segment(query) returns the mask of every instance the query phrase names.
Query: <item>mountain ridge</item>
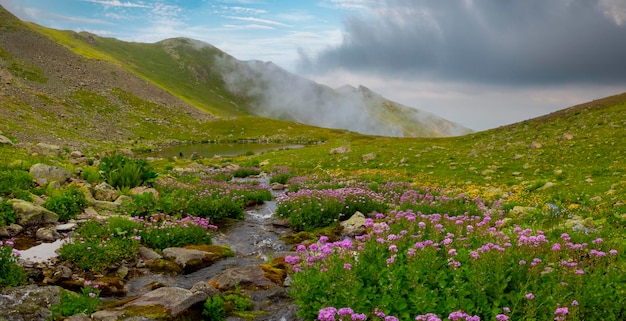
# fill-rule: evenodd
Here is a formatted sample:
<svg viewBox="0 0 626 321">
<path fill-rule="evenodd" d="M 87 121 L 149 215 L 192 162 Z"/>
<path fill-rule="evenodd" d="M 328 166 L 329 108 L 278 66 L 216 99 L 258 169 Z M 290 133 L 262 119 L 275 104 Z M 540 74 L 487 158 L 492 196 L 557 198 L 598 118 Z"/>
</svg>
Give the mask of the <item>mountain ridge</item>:
<svg viewBox="0 0 626 321">
<path fill-rule="evenodd" d="M 416 113 L 413 109 L 383 98 L 368 100 L 366 95 L 346 94 L 291 73 L 270 62 L 250 61 L 240 61 L 210 44 L 198 40 L 182 37 L 166 39 L 151 44 L 126 42 L 113 38 L 100 37 L 90 33 L 54 30 L 31 23 L 22 23 L 34 31 L 44 35 L 55 42 L 87 58 L 110 62 L 130 71 L 147 81 L 169 92 L 183 101 L 217 117 L 235 117 L 247 114 L 291 121 L 327 128 L 345 129 L 366 134 L 408 137 L 435 137 L 465 134 L 471 131 L 453 122 L 424 113 Z M 256 79 L 248 78 L 254 72 Z"/>
</svg>

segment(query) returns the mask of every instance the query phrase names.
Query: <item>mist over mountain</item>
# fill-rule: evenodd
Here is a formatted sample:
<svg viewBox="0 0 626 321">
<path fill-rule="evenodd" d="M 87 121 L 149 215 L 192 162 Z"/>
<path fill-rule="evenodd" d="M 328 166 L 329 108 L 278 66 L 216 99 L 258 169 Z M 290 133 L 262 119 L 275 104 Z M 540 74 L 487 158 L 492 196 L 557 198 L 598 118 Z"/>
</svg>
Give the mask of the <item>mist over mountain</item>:
<svg viewBox="0 0 626 321">
<path fill-rule="evenodd" d="M 133 94 L 156 103 L 175 112 L 175 106 L 185 106 L 185 114 L 192 115 L 187 109 L 192 106 L 198 109 L 195 113 L 199 121 L 249 115 L 285 120 L 319 127 L 348 130 L 365 134 L 402 137 L 435 137 L 461 135 L 472 132 L 465 127 L 432 114 L 408 107 L 389 100 L 362 86 L 357 88 L 346 86 L 336 89 L 325 86 L 291 73 L 270 62 L 252 61 L 240 61 L 211 45 L 197 40 L 185 38 L 173 38 L 149 44 L 122 41 L 98 36 L 87 32 L 60 31 L 21 21 L 0 7 L 5 28 L 1 31 L 7 51 L 3 63 L 7 75 L 12 74 L 6 67 L 20 61 L 47 80 L 44 88 L 54 101 L 69 102 L 68 97 L 85 96 L 103 97 L 112 105 L 121 106 L 120 97 L 113 97 L 111 93 L 132 88 L 136 83 L 142 86 L 132 90 Z M 158 102 L 145 92 L 162 92 L 157 97 L 170 97 L 171 103 Z M 46 50 L 53 65 L 41 59 L 41 48 L 55 48 Z M 82 77 L 63 77 L 77 72 L 76 64 L 80 60 Z M 143 119 L 164 118 L 158 121 L 165 123 L 171 121 L 156 114 Z M 78 99 L 74 99 L 82 110 L 87 106 Z M 126 71 L 139 77 L 142 81 L 127 76 Z M 33 86 L 32 82 L 26 82 L 21 88 Z M 17 90 L 15 81 L 9 90 Z M 125 103 L 128 109 L 134 107 L 129 103 Z M 34 102 L 24 102 L 29 106 Z"/>
<path fill-rule="evenodd" d="M 256 115 L 294 121 L 329 128 L 340 128 L 366 134 L 402 137 L 428 137 L 453 136 L 467 134 L 470 130 L 456 123 L 449 121 L 430 113 L 411 108 L 389 100 L 363 86 L 356 88 L 349 85 L 334 89 L 293 74 L 270 62 L 252 61 L 242 62 L 228 56 L 224 56 L 217 60 L 224 69 L 223 77 L 228 90 L 238 95 L 243 95 L 250 103 L 250 112 Z"/>
</svg>

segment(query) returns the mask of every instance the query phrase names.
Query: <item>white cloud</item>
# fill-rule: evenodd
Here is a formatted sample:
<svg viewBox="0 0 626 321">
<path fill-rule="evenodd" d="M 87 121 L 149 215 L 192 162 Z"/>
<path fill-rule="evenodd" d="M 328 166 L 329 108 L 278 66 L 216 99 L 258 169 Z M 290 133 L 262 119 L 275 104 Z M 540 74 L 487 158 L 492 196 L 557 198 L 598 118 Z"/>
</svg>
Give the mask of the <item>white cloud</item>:
<svg viewBox="0 0 626 321">
<path fill-rule="evenodd" d="M 117 0 L 84 0 L 82 1 L 87 2 L 99 4 L 103 5 L 107 7 L 117 7 L 136 8 L 151 8 L 150 6 L 140 3 L 136 3 L 128 1 L 124 2 Z"/>
<path fill-rule="evenodd" d="M 280 22 L 252 17 L 248 17 L 228 16 L 222 16 L 225 18 L 236 20 L 254 22 L 262 23 L 264 24 L 282 27 L 289 27 L 291 26 Z"/>
<path fill-rule="evenodd" d="M 251 29 L 260 30 L 274 30 L 275 28 L 265 25 L 256 24 L 236 25 L 230 24 L 226 24 L 222 26 L 224 27 L 223 28 L 231 30 L 253 30 Z"/>
</svg>

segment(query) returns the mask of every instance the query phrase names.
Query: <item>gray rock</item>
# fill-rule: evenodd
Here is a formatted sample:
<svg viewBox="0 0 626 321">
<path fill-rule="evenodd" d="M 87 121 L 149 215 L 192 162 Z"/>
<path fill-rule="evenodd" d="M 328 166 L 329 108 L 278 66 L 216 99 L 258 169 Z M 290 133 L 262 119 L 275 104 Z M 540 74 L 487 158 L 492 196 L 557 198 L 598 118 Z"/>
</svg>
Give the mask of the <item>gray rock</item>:
<svg viewBox="0 0 626 321">
<path fill-rule="evenodd" d="M 145 247 L 141 247 L 138 249 L 138 253 L 140 257 L 147 261 L 148 260 L 150 260 L 159 259 L 163 257 L 151 249 Z"/>
<path fill-rule="evenodd" d="M 0 290 L 0 320 L 7 321 L 43 321 L 52 314 L 48 308 L 51 305 L 59 303 L 62 288 L 58 286 L 45 286 L 41 287 L 33 284 L 26 286 Z"/>
<path fill-rule="evenodd" d="M 220 292 L 213 286 L 207 282 L 205 281 L 200 281 L 195 284 L 194 284 L 190 290 L 192 292 L 202 292 L 208 295 L 206 296 L 211 298 L 216 295 L 220 295 Z"/>
<path fill-rule="evenodd" d="M 257 265 L 252 266 L 236 267 L 224 270 L 222 273 L 210 279 L 211 284 L 217 285 L 218 290 L 222 291 L 235 289 L 237 287 L 254 290 L 274 288 L 276 284 L 267 278 L 264 271 Z"/>
<path fill-rule="evenodd" d="M 12 141 L 8 138 L 2 135 L 0 135 L 0 146 L 5 145 L 14 145 Z"/>
<path fill-rule="evenodd" d="M 271 185 L 271 189 L 274 190 L 283 190 L 287 188 L 286 185 L 279 183 L 275 183 Z"/>
<path fill-rule="evenodd" d="M 206 301 L 207 297 L 207 294 L 200 292 L 192 292 L 186 289 L 175 287 L 163 287 L 152 291 L 125 305 L 124 307 L 141 306 L 147 306 L 151 305 L 162 306 L 167 309 L 167 310 L 172 317 L 176 317 L 180 314 L 196 304 Z"/>
<path fill-rule="evenodd" d="M 356 212 L 347 220 L 340 223 L 343 228 L 342 234 L 352 237 L 365 234 L 366 230 L 365 225 L 366 218 L 362 213 Z"/>
<path fill-rule="evenodd" d="M 32 166 L 29 171 L 33 177 L 36 183 L 41 186 L 47 186 L 51 181 L 56 181 L 60 183 L 64 183 L 70 179 L 72 175 L 70 171 L 62 167 L 56 166 L 52 166 L 38 163 Z"/>
<path fill-rule="evenodd" d="M 106 182 L 102 182 L 94 187 L 93 196 L 96 200 L 113 202 L 114 201 L 120 196 L 120 192 L 116 189 L 107 183 Z"/>
<path fill-rule="evenodd" d="M 377 155 L 374 153 L 368 153 L 370 154 L 365 154 L 361 156 L 361 161 L 366 162 L 376 159 Z"/>
<path fill-rule="evenodd" d="M 53 228 L 47 227 L 43 227 L 45 228 L 39 228 L 36 232 L 36 239 L 40 240 L 44 242 L 53 242 L 60 238 L 60 234 Z"/>
<path fill-rule="evenodd" d="M 163 254 L 165 258 L 172 259 L 182 268 L 187 271 L 196 270 L 209 265 L 213 262 L 215 255 L 209 252 L 198 250 L 174 247 L 172 248 L 167 248 L 163 250 Z"/>
<path fill-rule="evenodd" d="M 104 310 L 102 311 L 98 311 L 92 314 L 91 317 L 92 320 L 103 321 L 114 321 L 123 320 L 124 313 L 123 311 L 109 310 Z"/>
<path fill-rule="evenodd" d="M 51 157 L 56 157 L 60 155 L 62 151 L 61 147 L 57 145 L 50 144 L 44 143 L 38 143 L 36 146 L 37 150 L 43 155 Z"/>
<path fill-rule="evenodd" d="M 66 224 L 57 225 L 54 229 L 58 232 L 67 232 L 73 230 L 78 225 L 75 223 L 68 223 Z"/>
<path fill-rule="evenodd" d="M 79 158 L 84 157 L 84 155 L 81 151 L 75 150 L 70 153 L 70 157 L 75 159 Z"/>
<path fill-rule="evenodd" d="M 159 198 L 159 193 L 156 189 L 147 187 L 145 186 L 138 186 L 129 190 L 130 194 L 135 195 L 141 195 L 145 193 L 149 193 L 153 195 L 155 198 Z"/>
<path fill-rule="evenodd" d="M 91 318 L 85 314 L 83 313 L 78 313 L 66 319 L 66 321 L 91 321 Z"/>
<path fill-rule="evenodd" d="M 23 231 L 23 227 L 17 224 L 9 224 L 9 225 L 1 227 L 0 228 L 0 237 L 10 238 L 15 236 L 22 232 Z"/>
<path fill-rule="evenodd" d="M 335 148 L 330 150 L 329 154 L 331 155 L 338 154 L 343 154 L 349 152 L 349 148 L 348 148 L 344 146 L 340 146 L 342 147 Z"/>
<path fill-rule="evenodd" d="M 562 141 L 568 141 L 573 139 L 574 137 L 573 135 L 568 133 L 564 133 L 560 138 L 559 136 L 559 140 Z"/>
<path fill-rule="evenodd" d="M 17 224 L 24 226 L 41 225 L 52 224 L 58 222 L 59 217 L 57 214 L 50 211 L 41 206 L 35 205 L 32 203 L 19 199 L 13 199 L 8 201 L 9 204 L 11 204 L 17 216 Z"/>
<path fill-rule="evenodd" d="M 543 147 L 543 145 L 541 143 L 537 142 L 533 142 L 527 147 L 530 149 L 538 149 Z"/>
</svg>

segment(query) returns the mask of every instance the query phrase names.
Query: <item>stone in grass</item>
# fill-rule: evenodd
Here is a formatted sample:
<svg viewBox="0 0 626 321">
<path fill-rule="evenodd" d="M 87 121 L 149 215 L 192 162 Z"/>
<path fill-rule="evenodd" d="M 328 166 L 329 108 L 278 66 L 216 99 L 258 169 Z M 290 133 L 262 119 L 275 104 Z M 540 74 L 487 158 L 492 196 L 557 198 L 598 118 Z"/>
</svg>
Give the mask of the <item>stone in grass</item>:
<svg viewBox="0 0 626 321">
<path fill-rule="evenodd" d="M 70 171 L 62 167 L 56 166 L 52 166 L 38 163 L 32 166 L 29 170 L 35 181 L 39 186 L 47 186 L 51 182 L 56 181 L 62 184 L 69 180 L 72 176 Z"/>
<path fill-rule="evenodd" d="M 352 215 L 349 219 L 340 223 L 341 226 L 343 227 L 342 234 L 347 236 L 352 237 L 365 234 L 366 230 L 365 225 L 366 218 L 363 214 L 358 211 Z"/>
</svg>

